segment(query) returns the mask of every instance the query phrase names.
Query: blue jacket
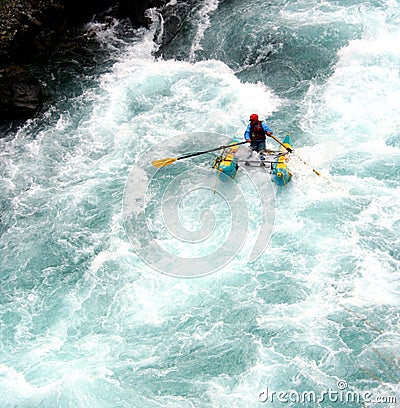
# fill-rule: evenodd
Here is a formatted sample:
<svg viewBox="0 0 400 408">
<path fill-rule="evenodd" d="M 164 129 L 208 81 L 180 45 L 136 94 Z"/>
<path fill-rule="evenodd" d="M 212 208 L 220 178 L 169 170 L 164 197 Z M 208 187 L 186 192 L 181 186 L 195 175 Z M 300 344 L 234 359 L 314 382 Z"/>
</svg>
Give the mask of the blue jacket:
<svg viewBox="0 0 400 408">
<path fill-rule="evenodd" d="M 249 123 L 244 134 L 245 141 L 250 139 L 250 131 L 251 127 L 250 123 Z M 273 133 L 273 132 L 265 122 L 262 122 L 262 126 L 265 132 L 269 132 Z"/>
</svg>

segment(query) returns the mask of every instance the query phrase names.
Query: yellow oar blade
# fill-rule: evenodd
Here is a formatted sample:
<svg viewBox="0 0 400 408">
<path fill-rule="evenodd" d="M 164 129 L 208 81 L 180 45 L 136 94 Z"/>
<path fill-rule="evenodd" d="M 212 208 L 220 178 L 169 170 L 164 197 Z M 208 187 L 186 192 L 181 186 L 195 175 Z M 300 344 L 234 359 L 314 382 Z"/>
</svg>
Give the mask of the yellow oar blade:
<svg viewBox="0 0 400 408">
<path fill-rule="evenodd" d="M 179 159 L 177 158 L 166 158 L 164 159 L 156 160 L 152 162 L 152 165 L 158 168 L 164 167 L 169 165 L 173 163 Z"/>
</svg>

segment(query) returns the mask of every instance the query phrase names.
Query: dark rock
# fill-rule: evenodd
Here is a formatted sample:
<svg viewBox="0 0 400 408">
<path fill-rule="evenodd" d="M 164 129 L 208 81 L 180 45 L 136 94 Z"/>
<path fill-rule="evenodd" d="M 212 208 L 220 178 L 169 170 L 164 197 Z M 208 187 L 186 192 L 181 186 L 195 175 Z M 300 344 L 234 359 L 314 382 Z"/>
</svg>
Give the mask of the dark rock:
<svg viewBox="0 0 400 408">
<path fill-rule="evenodd" d="M 37 79 L 25 70 L 17 66 L 13 66 L 0 71 L 0 122 L 5 122 L 20 119 L 25 119 L 33 117 L 39 111 L 42 106 L 43 100 L 43 93 L 41 85 Z"/>
<path fill-rule="evenodd" d="M 107 14 L 123 18 L 129 18 L 134 26 L 147 26 L 150 22 L 145 13 L 148 8 L 165 6 L 169 0 L 56 0 L 0 0 L 0 69 L 7 64 L 14 63 L 22 64 L 28 63 L 34 58 L 50 48 L 55 48 L 60 36 L 65 33 L 67 29 L 90 21 L 101 13 L 103 16 Z"/>
<path fill-rule="evenodd" d="M 26 0 L 22 0 L 18 2 L 15 0 L 0 1 L 0 30 L 1 34 L 0 49 L 0 58 L 2 66 L 0 68 L 4 68 L 5 64 L 26 62 L 32 59 L 36 55 L 49 47 L 58 38 L 53 35 L 62 33 L 65 23 L 64 6 L 61 0 L 38 0 L 34 1 Z"/>
<path fill-rule="evenodd" d="M 71 29 L 91 20 L 101 12 L 103 16 L 110 15 L 125 18 L 129 18 L 134 26 L 148 26 L 150 22 L 145 13 L 147 9 L 155 7 L 168 10 L 168 21 L 164 35 L 161 41 L 172 41 L 175 35 L 182 27 L 184 20 L 172 11 L 175 6 L 182 3 L 182 7 L 188 13 L 194 0 L 186 0 L 173 3 L 167 0 L 28 0 L 0 0 L 0 122 L 30 118 L 35 115 L 42 106 L 43 93 L 39 81 L 27 72 L 19 68 L 6 68 L 13 64 L 26 65 L 39 60 L 43 63 L 56 50 L 64 43 L 68 42 L 68 33 Z"/>
<path fill-rule="evenodd" d="M 117 6 L 119 0 L 84 0 L 86 1 L 78 0 L 59 0 L 63 3 L 65 12 L 65 16 L 69 24 L 79 24 L 86 23 L 93 19 L 96 14 L 112 8 Z"/>
<path fill-rule="evenodd" d="M 128 17 L 134 25 L 139 26 L 149 26 L 150 20 L 146 16 L 145 12 L 147 9 L 156 7 L 157 8 L 165 5 L 169 1 L 165 0 L 144 0 L 140 1 L 130 0 L 120 0 L 118 8 L 119 14 L 124 17 Z"/>
</svg>

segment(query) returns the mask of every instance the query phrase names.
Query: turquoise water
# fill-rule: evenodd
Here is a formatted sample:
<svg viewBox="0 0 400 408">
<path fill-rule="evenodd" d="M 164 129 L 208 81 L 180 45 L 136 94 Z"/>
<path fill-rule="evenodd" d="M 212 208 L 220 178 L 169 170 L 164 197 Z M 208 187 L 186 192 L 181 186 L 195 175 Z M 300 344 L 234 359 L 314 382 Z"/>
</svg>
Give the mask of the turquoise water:
<svg viewBox="0 0 400 408">
<path fill-rule="evenodd" d="M 304 2 L 199 1 L 185 29 L 155 57 L 162 25 L 155 13 L 153 27 L 125 37 L 116 24 L 92 24 L 86 28 L 106 57 L 95 67 L 85 67 L 72 75 L 63 64 L 42 75 L 55 98 L 40 116 L 0 140 L 1 195 L 0 208 L 0 398 L 2 407 L 146 407 L 364 406 L 395 406 L 399 401 L 399 294 L 400 220 L 399 216 L 400 114 L 400 4 L 397 0 Z M 250 112 L 265 117 L 278 137 L 290 132 L 296 152 L 290 163 L 294 176 L 288 188 L 275 189 L 267 174 L 241 168 L 234 182 L 220 180 L 214 193 L 216 178 L 210 169 L 213 155 L 199 156 L 193 161 L 181 161 L 157 172 L 149 161 L 218 146 L 243 133 Z M 344 392 L 351 391 L 364 398 L 346 403 Z M 314 392 L 316 400 L 302 404 L 302 394 Z M 195 279 L 186 278 L 192 262 Z"/>
</svg>

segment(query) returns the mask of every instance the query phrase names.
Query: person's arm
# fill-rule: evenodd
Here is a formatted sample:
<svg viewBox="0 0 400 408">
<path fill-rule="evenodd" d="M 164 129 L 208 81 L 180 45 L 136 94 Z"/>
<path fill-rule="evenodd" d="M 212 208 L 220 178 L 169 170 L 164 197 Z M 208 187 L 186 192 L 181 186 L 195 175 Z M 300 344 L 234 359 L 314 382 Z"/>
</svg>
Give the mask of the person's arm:
<svg viewBox="0 0 400 408">
<path fill-rule="evenodd" d="M 267 135 L 270 136 L 268 133 L 273 134 L 272 128 L 271 130 L 268 125 L 264 122 L 262 122 L 262 126 Z"/>
<path fill-rule="evenodd" d="M 250 131 L 251 127 L 249 123 L 248 125 L 245 132 L 244 133 L 244 137 L 246 141 L 250 142 Z"/>
</svg>

